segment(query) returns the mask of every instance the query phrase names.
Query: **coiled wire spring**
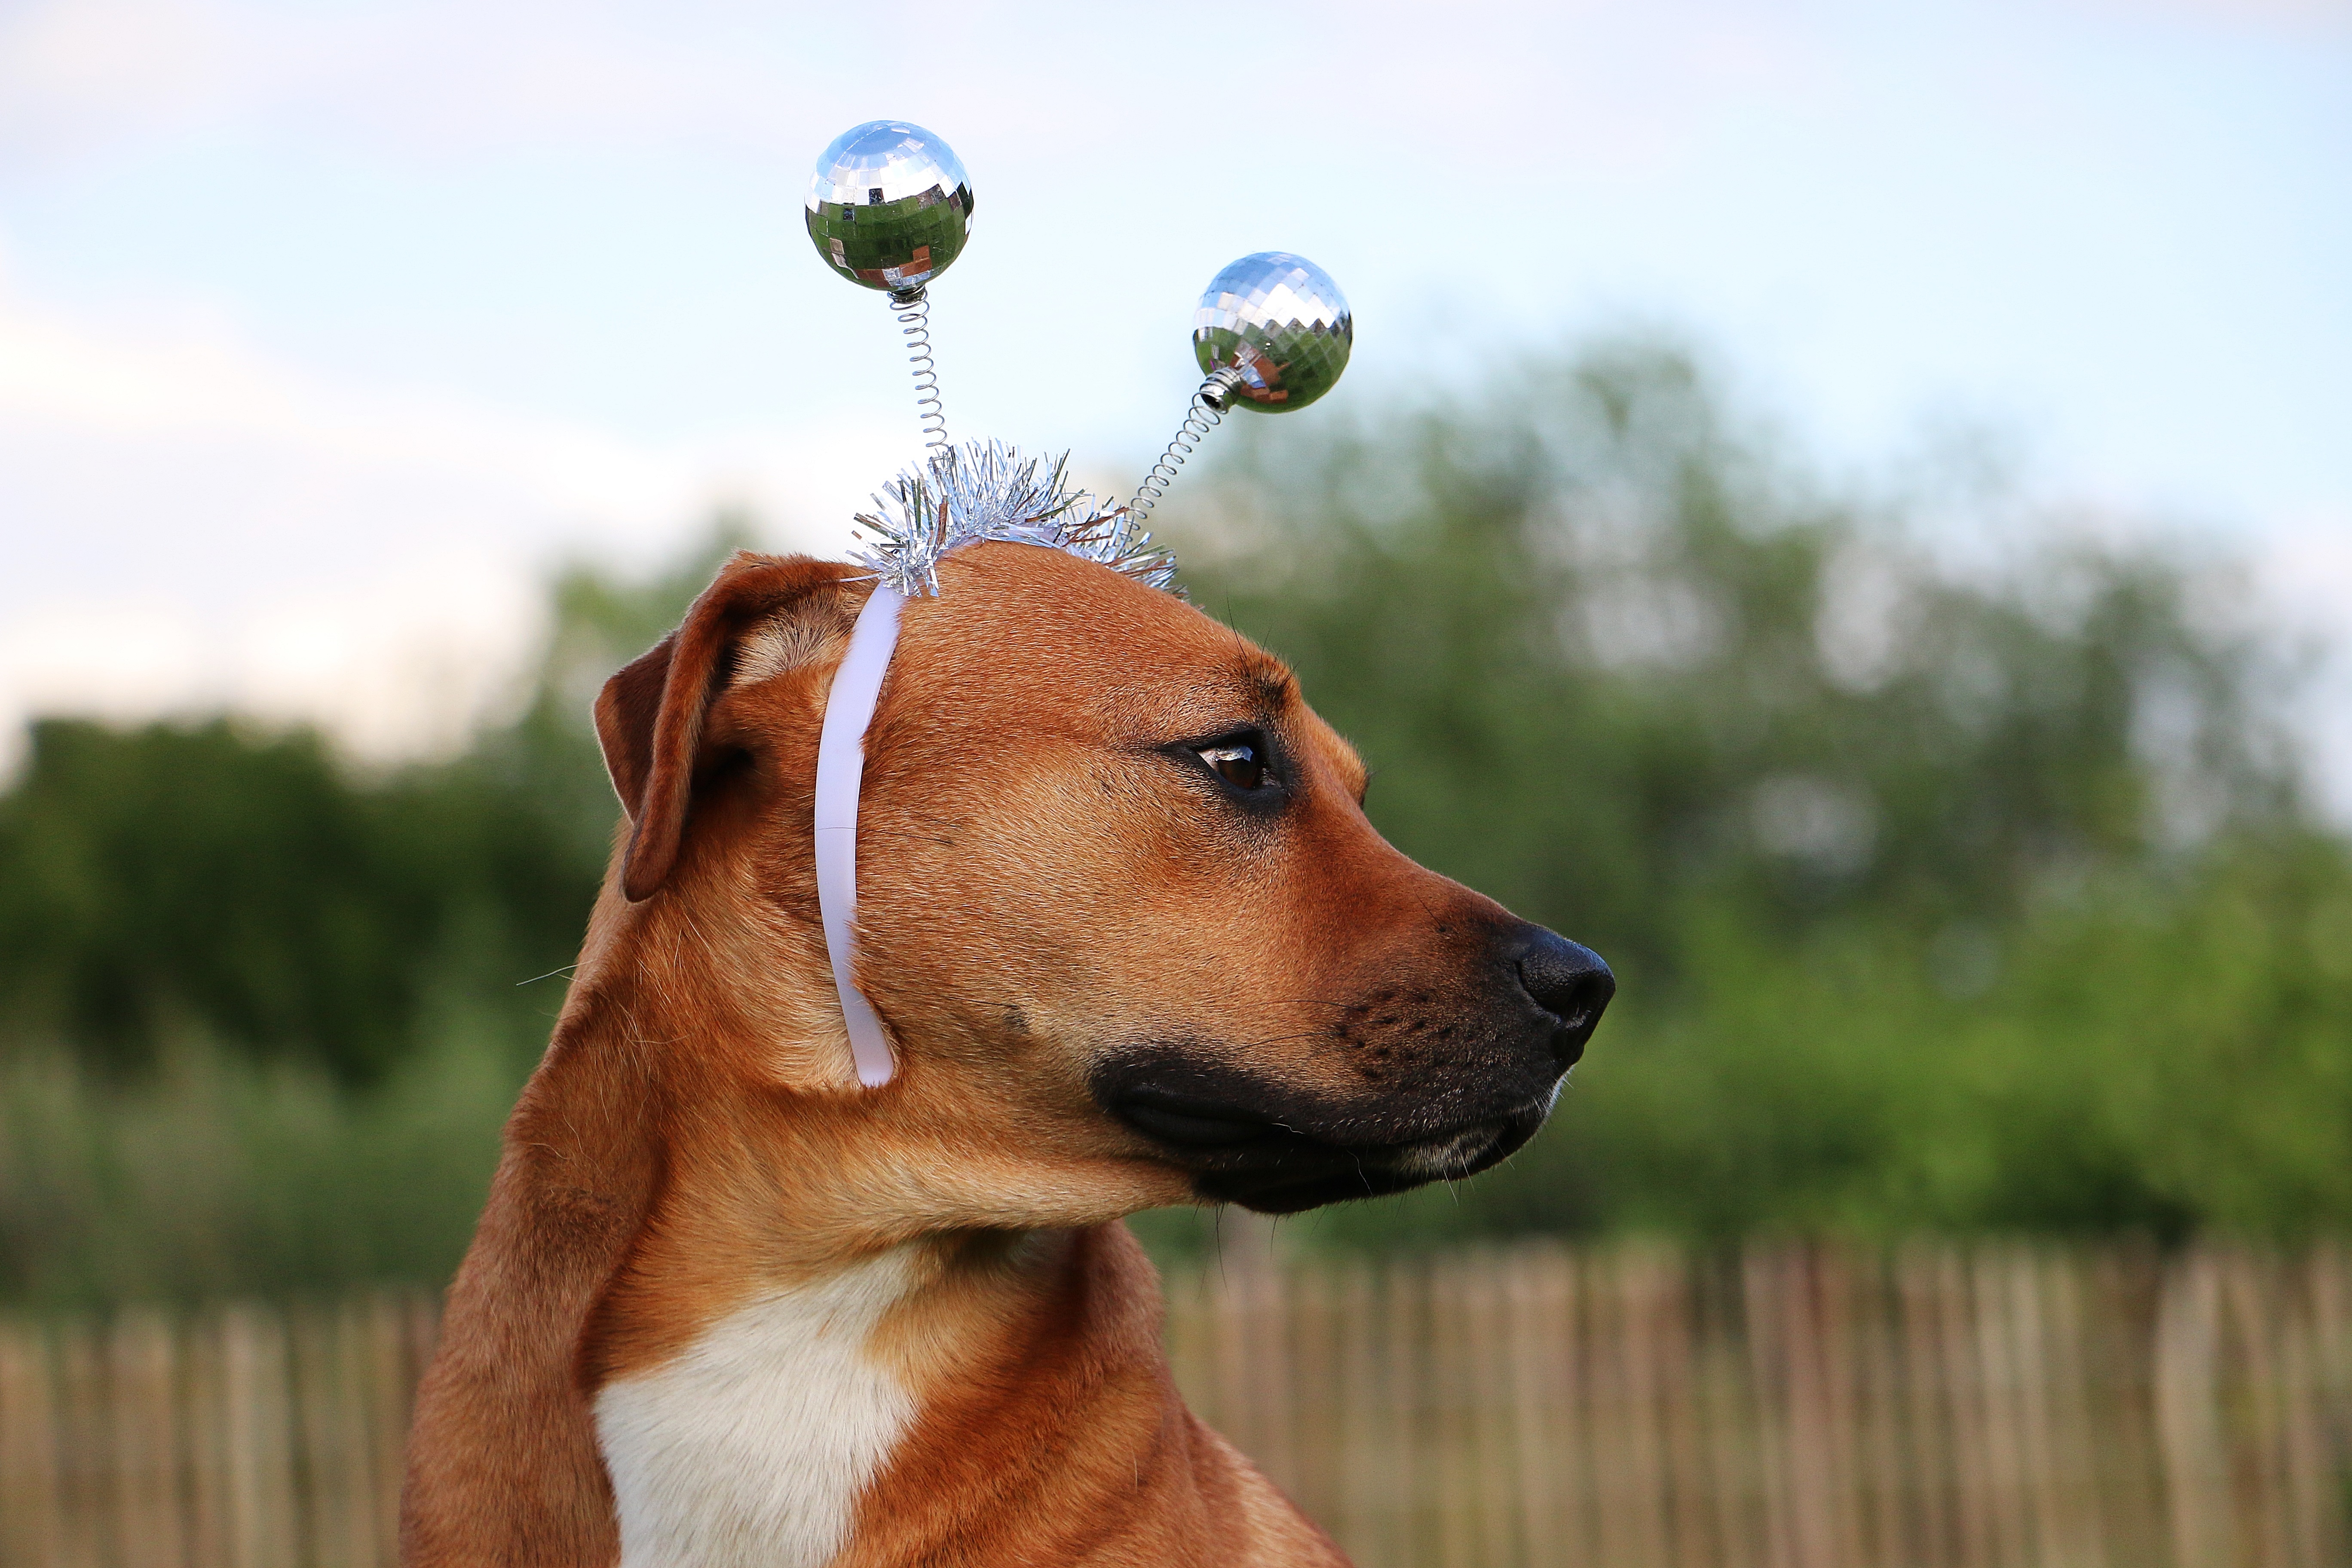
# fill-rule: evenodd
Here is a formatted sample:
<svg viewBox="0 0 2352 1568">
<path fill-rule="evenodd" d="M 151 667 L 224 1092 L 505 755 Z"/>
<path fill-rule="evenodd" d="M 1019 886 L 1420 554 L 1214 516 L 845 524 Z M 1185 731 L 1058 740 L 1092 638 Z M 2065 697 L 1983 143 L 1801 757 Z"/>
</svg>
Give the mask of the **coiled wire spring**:
<svg viewBox="0 0 2352 1568">
<path fill-rule="evenodd" d="M 1164 495 L 1181 467 L 1208 433 L 1221 423 L 1233 385 L 1241 378 L 1230 370 L 1222 370 L 1210 375 L 1194 394 L 1182 424 L 1154 467 L 1145 478 L 1127 508 L 1130 521 L 1139 526 Z"/>
<path fill-rule="evenodd" d="M 916 402 L 926 447 L 938 453 L 950 447 L 928 327 L 929 300 L 926 288 L 918 288 L 909 292 L 890 294 L 902 334 L 908 340 L 908 356 L 916 388 Z"/>
</svg>

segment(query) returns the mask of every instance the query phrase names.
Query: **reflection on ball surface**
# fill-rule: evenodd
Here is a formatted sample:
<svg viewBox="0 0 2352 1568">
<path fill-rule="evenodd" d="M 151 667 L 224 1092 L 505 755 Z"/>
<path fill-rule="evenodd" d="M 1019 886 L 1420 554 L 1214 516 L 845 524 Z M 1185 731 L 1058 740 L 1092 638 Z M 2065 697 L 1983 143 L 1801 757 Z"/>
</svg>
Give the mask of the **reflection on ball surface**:
<svg viewBox="0 0 2352 1568">
<path fill-rule="evenodd" d="M 1196 357 L 1205 374 L 1231 369 L 1241 378 L 1228 396 L 1229 405 L 1285 412 L 1308 405 L 1331 388 L 1345 368 L 1352 345 L 1352 316 L 1344 296 L 1327 272 L 1302 258 L 1286 252 L 1260 252 L 1238 259 L 1220 271 L 1203 294 L 1196 310 L 1193 336 Z"/>
<path fill-rule="evenodd" d="M 821 256 L 838 272 L 866 287 L 898 293 L 920 289 L 952 262 L 967 242 L 972 208 L 972 193 L 962 164 L 944 141 L 908 121 L 876 121 L 855 127 L 834 141 L 820 155 L 805 202 L 806 227 Z"/>
</svg>

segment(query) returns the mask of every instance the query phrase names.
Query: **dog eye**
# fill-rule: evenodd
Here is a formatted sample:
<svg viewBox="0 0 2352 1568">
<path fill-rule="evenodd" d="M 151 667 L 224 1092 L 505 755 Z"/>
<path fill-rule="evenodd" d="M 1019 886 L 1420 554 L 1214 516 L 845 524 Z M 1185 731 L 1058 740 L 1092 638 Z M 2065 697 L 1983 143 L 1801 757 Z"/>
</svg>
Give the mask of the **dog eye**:
<svg viewBox="0 0 2352 1568">
<path fill-rule="evenodd" d="M 1204 762 L 1228 782 L 1244 790 L 1255 790 L 1265 786 L 1269 772 L 1254 746 L 1234 742 L 1200 748 L 1198 753 Z"/>
</svg>

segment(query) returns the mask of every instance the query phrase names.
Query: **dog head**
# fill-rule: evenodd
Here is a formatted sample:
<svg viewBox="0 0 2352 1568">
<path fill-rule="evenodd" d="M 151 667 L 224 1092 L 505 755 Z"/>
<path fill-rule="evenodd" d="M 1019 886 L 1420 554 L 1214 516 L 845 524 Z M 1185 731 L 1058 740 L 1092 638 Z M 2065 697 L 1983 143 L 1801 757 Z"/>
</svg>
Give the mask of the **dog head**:
<svg viewBox="0 0 2352 1568">
<path fill-rule="evenodd" d="M 961 550 L 942 564 L 942 595 L 906 604 L 900 638 L 866 741 L 858 849 L 856 977 L 894 1039 L 899 1073 L 881 1089 L 859 1089 L 825 968 L 812 868 L 811 794 L 823 704 L 866 589 L 846 566 L 802 559 L 739 555 L 662 645 L 614 678 L 597 704 L 598 731 L 630 824 L 583 974 L 635 964 L 641 991 L 667 1000 L 666 1048 L 698 1056 L 801 1123 L 828 1127 L 843 1182 L 902 1228 L 1083 1223 L 1165 1203 L 1211 1199 L 1282 1213 L 1473 1173 L 1510 1154 L 1539 1127 L 1614 989 L 1600 958 L 1397 853 L 1365 818 L 1363 763 L 1307 705 L 1282 663 L 1179 600 L 1050 549 L 999 542 Z"/>
</svg>

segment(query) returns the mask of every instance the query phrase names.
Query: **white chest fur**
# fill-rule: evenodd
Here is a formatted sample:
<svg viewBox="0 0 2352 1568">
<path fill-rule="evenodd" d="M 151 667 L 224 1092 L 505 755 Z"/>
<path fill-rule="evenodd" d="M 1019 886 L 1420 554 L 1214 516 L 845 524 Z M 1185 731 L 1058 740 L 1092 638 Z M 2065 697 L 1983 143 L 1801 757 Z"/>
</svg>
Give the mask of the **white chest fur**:
<svg viewBox="0 0 2352 1568">
<path fill-rule="evenodd" d="M 685 1352 L 650 1372 L 605 1385 L 595 1401 L 596 1430 L 615 1494 L 622 1541 L 622 1568 L 817 1568 L 841 1550 L 859 1496 L 914 1415 L 913 1396 L 868 1351 L 870 1332 L 908 1286 L 909 1258 L 893 1252 L 808 1287 L 761 1298 L 714 1323 Z"/>
</svg>

